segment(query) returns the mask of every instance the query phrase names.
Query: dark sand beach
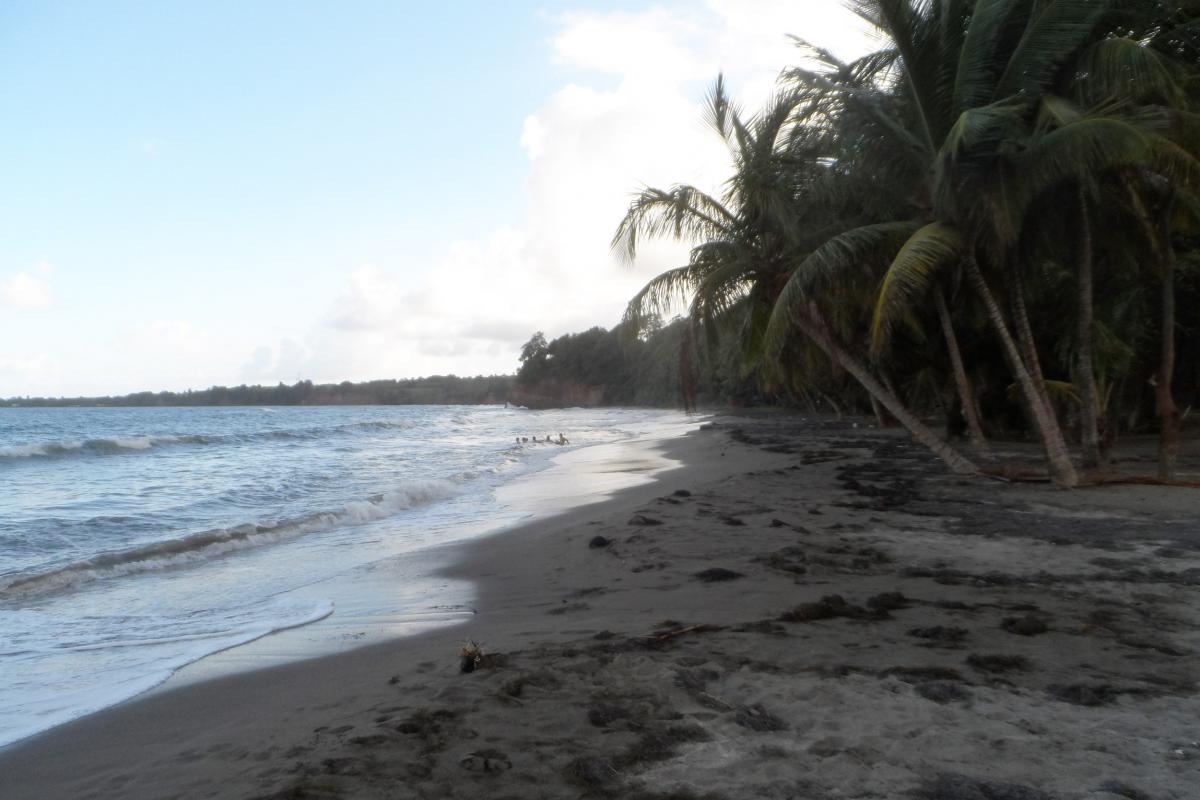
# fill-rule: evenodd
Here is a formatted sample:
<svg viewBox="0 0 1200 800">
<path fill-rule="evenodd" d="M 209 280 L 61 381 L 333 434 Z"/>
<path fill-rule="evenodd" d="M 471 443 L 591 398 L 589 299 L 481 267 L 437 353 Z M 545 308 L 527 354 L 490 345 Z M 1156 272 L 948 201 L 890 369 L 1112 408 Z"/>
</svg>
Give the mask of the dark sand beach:
<svg viewBox="0 0 1200 800">
<path fill-rule="evenodd" d="M 1200 656 L 1200 494 L 1188 489 L 1120 485 L 1071 491 L 951 476 L 902 433 L 780 414 L 751 418 L 727 417 L 666 447 L 684 466 L 609 500 L 462 546 L 451 574 L 477 584 L 476 614 L 465 624 L 332 656 L 196 683 L 145 697 L 48 732 L 0 753 L 0 798 L 21 798 L 915 798 L 927 800 L 1178 799 L 1196 797 L 1200 783 Z M 481 642 L 486 656 L 473 673 L 460 673 L 458 651 L 467 638 Z"/>
</svg>

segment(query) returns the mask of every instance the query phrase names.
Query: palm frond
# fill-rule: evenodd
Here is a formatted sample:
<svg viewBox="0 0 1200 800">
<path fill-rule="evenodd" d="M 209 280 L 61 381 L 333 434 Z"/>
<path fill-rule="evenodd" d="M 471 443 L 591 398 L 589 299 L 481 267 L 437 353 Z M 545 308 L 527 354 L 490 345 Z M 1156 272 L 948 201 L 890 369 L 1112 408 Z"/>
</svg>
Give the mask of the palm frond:
<svg viewBox="0 0 1200 800">
<path fill-rule="evenodd" d="M 698 240 L 719 238 L 729 233 L 737 217 L 720 202 L 692 186 L 678 185 L 666 191 L 648 187 L 636 195 L 613 237 L 611 247 L 627 262 L 635 261 L 638 245 L 642 239 L 668 236 L 680 240 Z"/>
<path fill-rule="evenodd" d="M 1022 211 L 1039 195 L 1067 180 L 1085 180 L 1091 175 L 1124 167 L 1145 167 L 1181 185 L 1193 186 L 1200 182 L 1200 162 L 1182 148 L 1162 137 L 1147 134 L 1128 122 L 1110 117 L 1084 118 L 1033 139 L 1015 164 L 1022 174 Z"/>
<path fill-rule="evenodd" d="M 1038 108 L 1035 129 L 1040 132 L 1044 132 L 1076 122 L 1083 118 L 1084 112 L 1072 102 L 1063 97 L 1047 94 L 1041 98 Z"/>
<path fill-rule="evenodd" d="M 1081 400 L 1073 384 L 1066 381 L 1046 379 L 1043 383 L 1049 397 L 1053 400 L 1078 404 Z M 1021 390 L 1018 384 L 1014 383 L 1009 385 L 1006 390 L 1006 394 L 1009 401 L 1015 404 L 1020 402 Z"/>
<path fill-rule="evenodd" d="M 636 332 L 642 329 L 646 320 L 653 316 L 665 316 L 673 308 L 690 298 L 695 289 L 696 277 L 691 265 L 668 269 L 649 281 L 627 304 L 621 323 L 628 330 Z"/>
<path fill-rule="evenodd" d="M 1003 73 L 997 82 L 994 98 L 1017 96 L 1035 97 L 1043 91 L 1055 74 L 1079 49 L 1096 28 L 1097 24 L 1112 4 L 1112 0 L 1045 0 L 1035 4 L 1023 33 L 1013 52 Z"/>
<path fill-rule="evenodd" d="M 792 271 L 776 300 L 764 334 L 766 347 L 769 352 L 778 353 L 788 337 L 795 318 L 795 313 L 812 295 L 813 290 L 820 284 L 832 282 L 836 278 L 845 278 L 847 273 L 862 269 L 865 262 L 880 261 L 894 253 L 922 224 L 916 222 L 904 221 L 863 226 L 839 234 L 823 244 L 801 261 Z"/>
<path fill-rule="evenodd" d="M 939 128 L 939 111 L 935 98 L 937 91 L 937 79 L 936 68 L 930 70 L 927 58 L 922 56 L 926 53 L 930 37 L 922 35 L 922 29 L 928 22 L 928 15 L 922 12 L 927 3 L 921 3 L 914 9 L 908 0 L 874 0 L 869 16 L 877 18 L 898 51 L 904 64 L 903 76 L 915 106 L 916 127 L 919 141 L 930 151 L 936 150 L 936 132 Z"/>
<path fill-rule="evenodd" d="M 735 120 L 740 119 L 740 109 L 730 100 L 725 86 L 724 75 L 720 72 L 712 87 L 706 95 L 704 103 L 703 120 L 725 143 L 730 144 L 735 128 Z"/>
<path fill-rule="evenodd" d="M 896 321 L 912 313 L 913 309 L 928 292 L 930 287 L 940 273 L 962 258 L 963 240 L 956 229 L 943 223 L 935 222 L 921 228 L 910 237 L 890 265 L 879 290 L 871 323 L 871 350 L 876 356 L 884 351 Z"/>
<path fill-rule="evenodd" d="M 996 81 L 1002 67 L 997 62 L 997 51 L 1002 39 L 1000 28 L 1012 19 L 1016 10 L 1022 5 L 1021 0 L 976 0 L 958 59 L 954 85 L 953 108 L 958 113 L 995 101 Z"/>
<path fill-rule="evenodd" d="M 1092 107 L 1118 98 L 1138 103 L 1162 103 L 1170 106 L 1183 105 L 1185 93 L 1178 70 L 1164 56 L 1142 42 L 1126 38 L 1104 38 L 1092 45 L 1080 58 L 1072 84 L 1076 98 Z"/>
</svg>

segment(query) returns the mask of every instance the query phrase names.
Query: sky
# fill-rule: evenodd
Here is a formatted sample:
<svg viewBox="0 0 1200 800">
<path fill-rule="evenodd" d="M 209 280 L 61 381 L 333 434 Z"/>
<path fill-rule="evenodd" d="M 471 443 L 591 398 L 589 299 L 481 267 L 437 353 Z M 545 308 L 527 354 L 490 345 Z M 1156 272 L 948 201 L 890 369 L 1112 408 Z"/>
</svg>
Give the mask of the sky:
<svg viewBox="0 0 1200 800">
<path fill-rule="evenodd" d="M 860 23 L 835 0 L 693 0 L 689 2 L 428 2 L 197 1 L 92 3 L 8 0 L 0 9 L 0 383 L 0 397 L 101 395 L 239 384 L 512 373 L 521 345 L 537 330 L 554 335 L 618 323 L 625 303 L 652 275 L 686 261 L 686 246 L 667 242 L 646 246 L 635 265 L 622 264 L 607 244 L 637 189 L 685 182 L 717 192 L 730 164 L 723 143 L 701 123 L 701 99 L 720 71 L 742 107 L 752 110 L 770 96 L 780 70 L 798 60 L 791 33 L 851 58 L 871 47 Z"/>
</svg>

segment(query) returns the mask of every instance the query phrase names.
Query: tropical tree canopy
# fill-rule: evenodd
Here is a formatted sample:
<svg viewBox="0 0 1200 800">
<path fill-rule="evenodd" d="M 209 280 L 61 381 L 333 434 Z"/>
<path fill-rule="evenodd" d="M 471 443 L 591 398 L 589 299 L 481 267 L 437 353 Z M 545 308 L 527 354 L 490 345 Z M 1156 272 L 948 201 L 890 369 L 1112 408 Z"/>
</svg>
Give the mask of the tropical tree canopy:
<svg viewBox="0 0 1200 800">
<path fill-rule="evenodd" d="M 743 375 L 767 392 L 790 401 L 872 408 L 881 420 L 895 418 L 956 471 L 972 471 L 996 436 L 1031 436 L 1042 444 L 1050 477 L 1064 487 L 1080 482 L 1080 469 L 1103 468 L 1120 434 L 1156 430 L 1160 435 L 1160 474 L 1172 478 L 1186 409 L 1200 400 L 1200 197 L 1200 117 L 1196 112 L 1200 43 L 1200 4 L 1186 0 L 852 0 L 847 4 L 880 33 L 880 49 L 849 63 L 815 43 L 797 39 L 796 63 L 782 71 L 777 94 L 755 115 L 741 112 L 718 76 L 705 104 L 705 121 L 729 148 L 731 172 L 719 194 L 687 184 L 638 191 L 613 238 L 614 251 L 632 260 L 646 238 L 667 237 L 691 243 L 689 259 L 649 282 L 630 302 L 623 323 L 632 330 L 674 308 L 686 308 L 680 354 L 683 393 L 694 386 L 698 347 L 732 347 Z M 970 442 L 970 455 L 947 443 L 927 422 L 935 414 Z"/>
</svg>

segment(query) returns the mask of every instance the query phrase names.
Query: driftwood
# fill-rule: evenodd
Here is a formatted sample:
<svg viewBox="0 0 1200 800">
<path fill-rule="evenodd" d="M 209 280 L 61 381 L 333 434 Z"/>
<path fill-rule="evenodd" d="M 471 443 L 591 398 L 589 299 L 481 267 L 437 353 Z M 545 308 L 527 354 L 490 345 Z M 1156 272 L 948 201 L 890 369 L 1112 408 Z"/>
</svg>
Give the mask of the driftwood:
<svg viewBox="0 0 1200 800">
<path fill-rule="evenodd" d="M 1031 468 L 1024 467 L 1003 466 L 999 467 L 980 468 L 979 474 L 990 479 L 1006 482 L 1049 482 L 1050 478 L 1046 472 Z"/>
<path fill-rule="evenodd" d="M 1200 488 L 1200 481 L 1174 480 L 1167 480 L 1151 476 L 1109 474 L 1101 472 L 1091 472 L 1085 475 L 1081 486 L 1118 485 L 1136 485 L 1161 486 L 1179 488 Z M 991 479 L 1006 482 L 1028 482 L 1045 483 L 1050 481 L 1048 474 L 1035 468 L 1004 466 L 980 469 L 979 474 Z"/>
<path fill-rule="evenodd" d="M 1098 485 L 1142 485 L 1200 489 L 1200 481 L 1168 480 L 1150 476 L 1131 476 L 1092 474 L 1087 476 L 1089 482 Z"/>
<path fill-rule="evenodd" d="M 643 640 L 655 642 L 664 642 L 689 633 L 697 633 L 710 632 L 720 629 L 716 626 L 705 624 L 696 624 L 679 628 L 675 628 L 663 631 L 657 631 L 642 635 L 636 638 Z"/>
</svg>

